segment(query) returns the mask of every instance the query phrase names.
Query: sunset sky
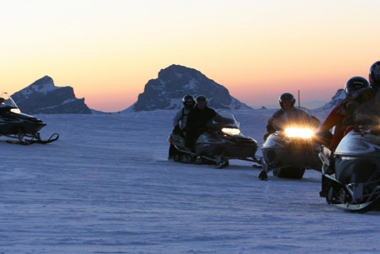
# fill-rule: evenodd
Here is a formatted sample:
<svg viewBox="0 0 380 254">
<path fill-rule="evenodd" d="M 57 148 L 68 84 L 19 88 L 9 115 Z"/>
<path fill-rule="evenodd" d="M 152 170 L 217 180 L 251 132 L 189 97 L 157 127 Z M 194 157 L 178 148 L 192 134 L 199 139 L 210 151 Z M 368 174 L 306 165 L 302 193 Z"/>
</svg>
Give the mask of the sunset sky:
<svg viewBox="0 0 380 254">
<path fill-rule="evenodd" d="M 86 104 L 93 109 L 111 112 L 123 110 L 137 101 L 138 94 L 143 92 L 145 84 L 151 79 L 157 78 L 158 72 L 172 64 L 177 64 L 196 69 L 228 89 L 231 95 L 243 102 L 254 107 L 275 104 L 280 93 L 301 91 L 303 102 L 317 100 L 328 101 L 350 77 L 360 75 L 367 78 L 370 65 L 380 59 L 380 35 L 378 24 L 380 1 L 376 0 L 185 0 L 14 0 L 10 1 L 0 0 L 1 55 L 0 60 L 0 90 L 13 94 L 46 75 L 52 77 L 56 86 L 73 86 L 77 98 L 85 98 Z"/>
</svg>

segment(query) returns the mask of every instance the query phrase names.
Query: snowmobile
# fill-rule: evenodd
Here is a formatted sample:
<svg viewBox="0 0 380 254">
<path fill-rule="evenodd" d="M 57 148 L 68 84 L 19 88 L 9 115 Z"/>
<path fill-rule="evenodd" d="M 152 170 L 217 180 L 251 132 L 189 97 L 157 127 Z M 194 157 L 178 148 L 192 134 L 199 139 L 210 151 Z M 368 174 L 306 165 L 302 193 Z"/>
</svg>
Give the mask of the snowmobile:
<svg viewBox="0 0 380 254">
<path fill-rule="evenodd" d="M 267 173 L 273 170 L 273 175 L 281 178 L 302 179 L 306 169 L 314 169 L 320 171 L 321 169 L 321 162 L 318 157 L 321 147 L 315 136 L 318 127 L 320 122 L 316 117 L 312 116 L 307 109 L 301 108 L 306 113 L 307 119 L 300 122 L 290 122 L 284 118 L 274 120 L 273 124 L 276 131 L 268 136 L 268 137 L 262 146 L 263 158 L 263 163 L 262 170 L 259 175 L 259 179 L 264 180 L 268 179 Z"/>
<path fill-rule="evenodd" d="M 344 210 L 349 211 L 363 213 L 380 208 L 380 130 L 375 127 L 364 126 L 360 125 L 348 133 L 341 141 L 333 154 L 328 148 L 323 147 L 319 157 L 323 163 L 322 172 L 322 189 L 319 196 L 326 198 L 326 202 Z"/>
<path fill-rule="evenodd" d="M 256 157 L 255 154 L 258 148 L 257 141 L 250 137 L 243 135 L 240 130 L 240 124 L 235 118 L 233 114 L 230 111 L 222 110 L 217 112 L 217 115 L 207 123 L 208 130 L 201 135 L 197 140 L 195 146 L 195 152 L 188 150 L 185 146 L 185 140 L 183 136 L 176 134 L 170 134 L 169 141 L 177 150 L 173 157 L 174 161 L 179 162 L 205 164 L 212 164 L 216 167 L 221 168 L 229 166 L 229 160 L 236 159 L 255 162 L 254 166 L 260 167 L 261 159 Z"/>
<path fill-rule="evenodd" d="M 322 172 L 322 189 L 320 193 L 320 197 L 325 197 L 327 203 L 350 212 L 364 213 L 373 210 L 379 210 L 380 206 L 380 123 L 379 117 L 380 113 L 380 93 L 377 92 L 375 98 L 360 105 L 357 108 L 352 116 L 354 123 L 352 130 L 344 136 L 333 153 L 328 148 L 323 147 L 319 157 L 323 163 Z"/>
<path fill-rule="evenodd" d="M 10 143 L 29 144 L 37 143 L 46 144 L 58 140 L 59 136 L 57 133 L 52 134 L 48 140 L 42 140 L 39 132 L 46 124 L 41 120 L 33 116 L 26 114 L 22 113 L 12 98 L 5 92 L 0 95 L 0 136 L 4 136 L 18 140 L 16 141 L 6 141 Z"/>
</svg>

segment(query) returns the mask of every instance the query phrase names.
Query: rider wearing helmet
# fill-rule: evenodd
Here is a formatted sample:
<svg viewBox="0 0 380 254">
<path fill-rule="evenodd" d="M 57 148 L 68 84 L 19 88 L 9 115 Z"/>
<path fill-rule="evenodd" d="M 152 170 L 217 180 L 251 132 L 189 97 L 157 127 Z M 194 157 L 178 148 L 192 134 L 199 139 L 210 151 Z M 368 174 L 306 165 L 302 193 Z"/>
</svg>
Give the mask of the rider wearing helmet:
<svg viewBox="0 0 380 254">
<path fill-rule="evenodd" d="M 182 98 L 182 102 L 185 108 L 188 109 L 193 109 L 195 105 L 195 100 L 193 96 L 191 95 L 186 95 Z"/>
<path fill-rule="evenodd" d="M 181 130 L 183 130 L 186 126 L 187 117 L 189 113 L 192 109 L 194 109 L 195 104 L 195 100 L 193 96 L 191 95 L 186 95 L 182 98 L 183 108 L 177 112 L 173 119 L 173 127 L 176 128 L 176 127 L 180 129 Z"/>
<path fill-rule="evenodd" d="M 358 103 L 361 104 L 368 101 L 372 100 L 375 96 L 376 92 L 379 90 L 380 86 L 380 61 L 376 61 L 378 62 L 373 63 L 370 68 L 369 71 L 369 85 L 366 89 L 362 89 L 357 92 L 353 96 Z"/>
<path fill-rule="evenodd" d="M 173 126 L 174 128 L 172 132 L 172 133 L 178 135 L 183 136 L 185 135 L 184 130 L 186 126 L 187 120 L 187 118 L 190 112 L 194 109 L 195 105 L 195 100 L 193 96 L 188 94 L 189 95 L 186 95 L 182 98 L 183 108 L 178 111 L 174 117 L 172 121 Z M 171 144 L 169 150 L 169 157 L 167 158 L 171 159 L 174 155 L 176 151 L 175 147 Z"/>
<path fill-rule="evenodd" d="M 327 174 L 333 174 L 335 171 L 334 153 L 336 148 L 343 137 L 354 128 L 354 125 L 357 120 L 357 116 L 361 110 L 357 110 L 359 106 L 363 103 L 367 104 L 372 102 L 378 87 L 375 83 L 375 80 L 369 83 L 365 78 L 359 77 L 353 77 L 348 80 L 345 86 L 346 98 L 332 110 L 320 127 L 320 131 L 319 135 L 323 137 L 323 133 L 330 133 L 329 130 L 335 125 L 335 129 L 330 142 L 324 144 L 331 150 L 330 163 L 326 171 Z M 322 190 L 320 193 L 321 196 L 325 196 L 325 191 L 330 181 L 323 177 L 322 178 Z M 371 71 L 376 63 L 370 67 L 369 80 L 371 80 Z M 363 105 L 366 113 L 368 112 L 368 106 Z"/>
<path fill-rule="evenodd" d="M 268 136 L 276 131 L 276 129 L 281 128 L 280 126 L 274 126 L 274 120 L 278 120 L 282 123 L 289 123 L 310 122 L 311 120 L 309 114 L 302 110 L 298 109 L 294 107 L 296 101 L 294 96 L 290 93 L 282 93 L 279 98 L 278 101 L 281 108 L 273 114 L 273 115 L 268 121 L 266 128 L 268 132 L 264 136 L 264 140 L 266 140 Z"/>
<path fill-rule="evenodd" d="M 357 93 L 364 88 L 368 88 L 369 86 L 369 85 L 368 81 L 364 78 L 359 76 L 357 76 L 350 78 L 346 83 L 344 89 L 345 92 L 347 97 L 354 97 L 355 95 L 355 93 Z"/>
<path fill-rule="evenodd" d="M 294 97 L 291 93 L 284 93 L 282 94 L 281 94 L 278 100 L 280 105 L 283 110 L 287 110 L 294 107 L 295 101 L 296 101 Z"/>
<path fill-rule="evenodd" d="M 380 86 L 380 60 L 372 64 L 369 70 L 369 86 L 366 87 L 355 92 L 352 96 L 351 100 L 347 100 L 342 103 L 341 109 L 342 114 L 349 116 L 346 119 L 347 124 L 351 125 L 355 125 L 355 117 L 356 119 L 358 114 L 356 111 L 359 106 L 365 103 L 361 108 L 360 114 L 364 114 L 365 108 L 369 108 L 374 102 L 373 98 L 375 97 L 376 93 Z"/>
<path fill-rule="evenodd" d="M 188 149 L 194 150 L 195 143 L 197 139 L 203 132 L 207 131 L 207 122 L 217 115 L 215 110 L 207 107 L 207 97 L 203 95 L 199 95 L 196 99 L 197 104 L 195 108 L 189 114 L 187 119 L 186 130 L 186 137 L 185 142 Z"/>
<path fill-rule="evenodd" d="M 337 146 L 346 133 L 349 122 L 350 111 L 352 110 L 350 105 L 356 105 L 355 97 L 356 97 L 361 93 L 369 88 L 369 83 L 365 78 L 358 76 L 354 76 L 347 81 L 344 88 L 346 98 L 331 111 L 325 120 L 321 125 L 319 129 L 319 136 L 329 139 L 323 143 L 333 152 L 334 152 Z M 335 126 L 334 132 L 331 138 L 326 136 L 331 135 L 329 130 L 333 128 Z"/>
<path fill-rule="evenodd" d="M 366 124 L 370 122 L 374 123 L 374 120 L 378 120 L 379 110 L 380 95 L 378 91 L 380 87 L 380 60 L 371 65 L 369 72 L 369 76 L 370 88 L 362 91 L 355 99 L 358 105 L 355 108 L 355 112 L 353 112 L 355 119 L 355 123 Z M 374 124 L 379 125 L 379 123 L 377 122 Z"/>
</svg>

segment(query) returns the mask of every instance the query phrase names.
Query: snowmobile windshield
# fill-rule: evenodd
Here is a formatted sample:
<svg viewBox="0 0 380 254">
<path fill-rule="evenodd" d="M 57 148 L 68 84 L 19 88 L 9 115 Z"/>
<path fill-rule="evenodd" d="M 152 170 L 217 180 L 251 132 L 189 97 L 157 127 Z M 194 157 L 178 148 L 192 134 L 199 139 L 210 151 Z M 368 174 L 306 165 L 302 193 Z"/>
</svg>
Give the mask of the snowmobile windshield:
<svg viewBox="0 0 380 254">
<path fill-rule="evenodd" d="M 17 105 L 11 97 L 7 92 L 3 92 L 0 97 L 0 108 L 6 108 L 15 113 L 21 113 Z"/>
<path fill-rule="evenodd" d="M 296 129 L 303 128 L 301 129 L 309 128 L 313 129 L 318 127 L 320 123 L 320 122 L 316 117 L 312 116 L 308 110 L 303 108 L 294 108 L 291 110 L 283 111 L 283 113 L 279 115 L 274 119 L 273 120 L 272 124 L 276 131 L 279 131 L 284 130 L 290 128 L 298 128 Z"/>
<path fill-rule="evenodd" d="M 217 112 L 216 116 L 212 119 L 210 121 L 207 126 L 211 129 L 217 130 L 221 130 L 223 128 L 228 128 L 239 129 L 239 125 L 240 125 L 235 118 L 233 114 L 229 111 L 225 110 L 222 110 Z"/>
</svg>

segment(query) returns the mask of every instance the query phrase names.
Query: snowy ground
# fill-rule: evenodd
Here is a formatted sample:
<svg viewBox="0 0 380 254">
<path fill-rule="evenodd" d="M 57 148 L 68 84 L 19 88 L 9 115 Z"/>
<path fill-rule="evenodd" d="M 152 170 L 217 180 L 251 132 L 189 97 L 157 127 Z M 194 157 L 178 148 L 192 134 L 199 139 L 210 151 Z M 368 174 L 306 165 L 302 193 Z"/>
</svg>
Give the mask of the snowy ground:
<svg viewBox="0 0 380 254">
<path fill-rule="evenodd" d="M 221 170 L 202 165 L 181 164 L 166 160 L 168 148 L 167 137 L 171 130 L 171 120 L 175 111 L 150 112 L 104 115 L 38 115 L 48 124 L 41 133 L 44 138 L 54 132 L 60 133 L 60 141 L 46 145 L 35 144 L 30 146 L 14 145 L 1 141 L 2 161 L 0 168 L 0 254 L 45 253 L 259 253 L 379 253 L 379 212 L 371 212 L 363 215 L 344 212 L 328 205 L 318 194 L 320 187 L 320 173 L 308 170 L 302 180 L 287 180 L 275 178 L 271 173 L 268 181 L 260 181 L 257 177 L 260 171 L 247 162 L 231 161 L 229 167 Z M 258 140 L 261 145 L 267 119 L 273 111 L 266 110 L 235 111 L 244 133 Z M 316 115 L 323 119 L 328 112 L 320 112 Z"/>
</svg>

